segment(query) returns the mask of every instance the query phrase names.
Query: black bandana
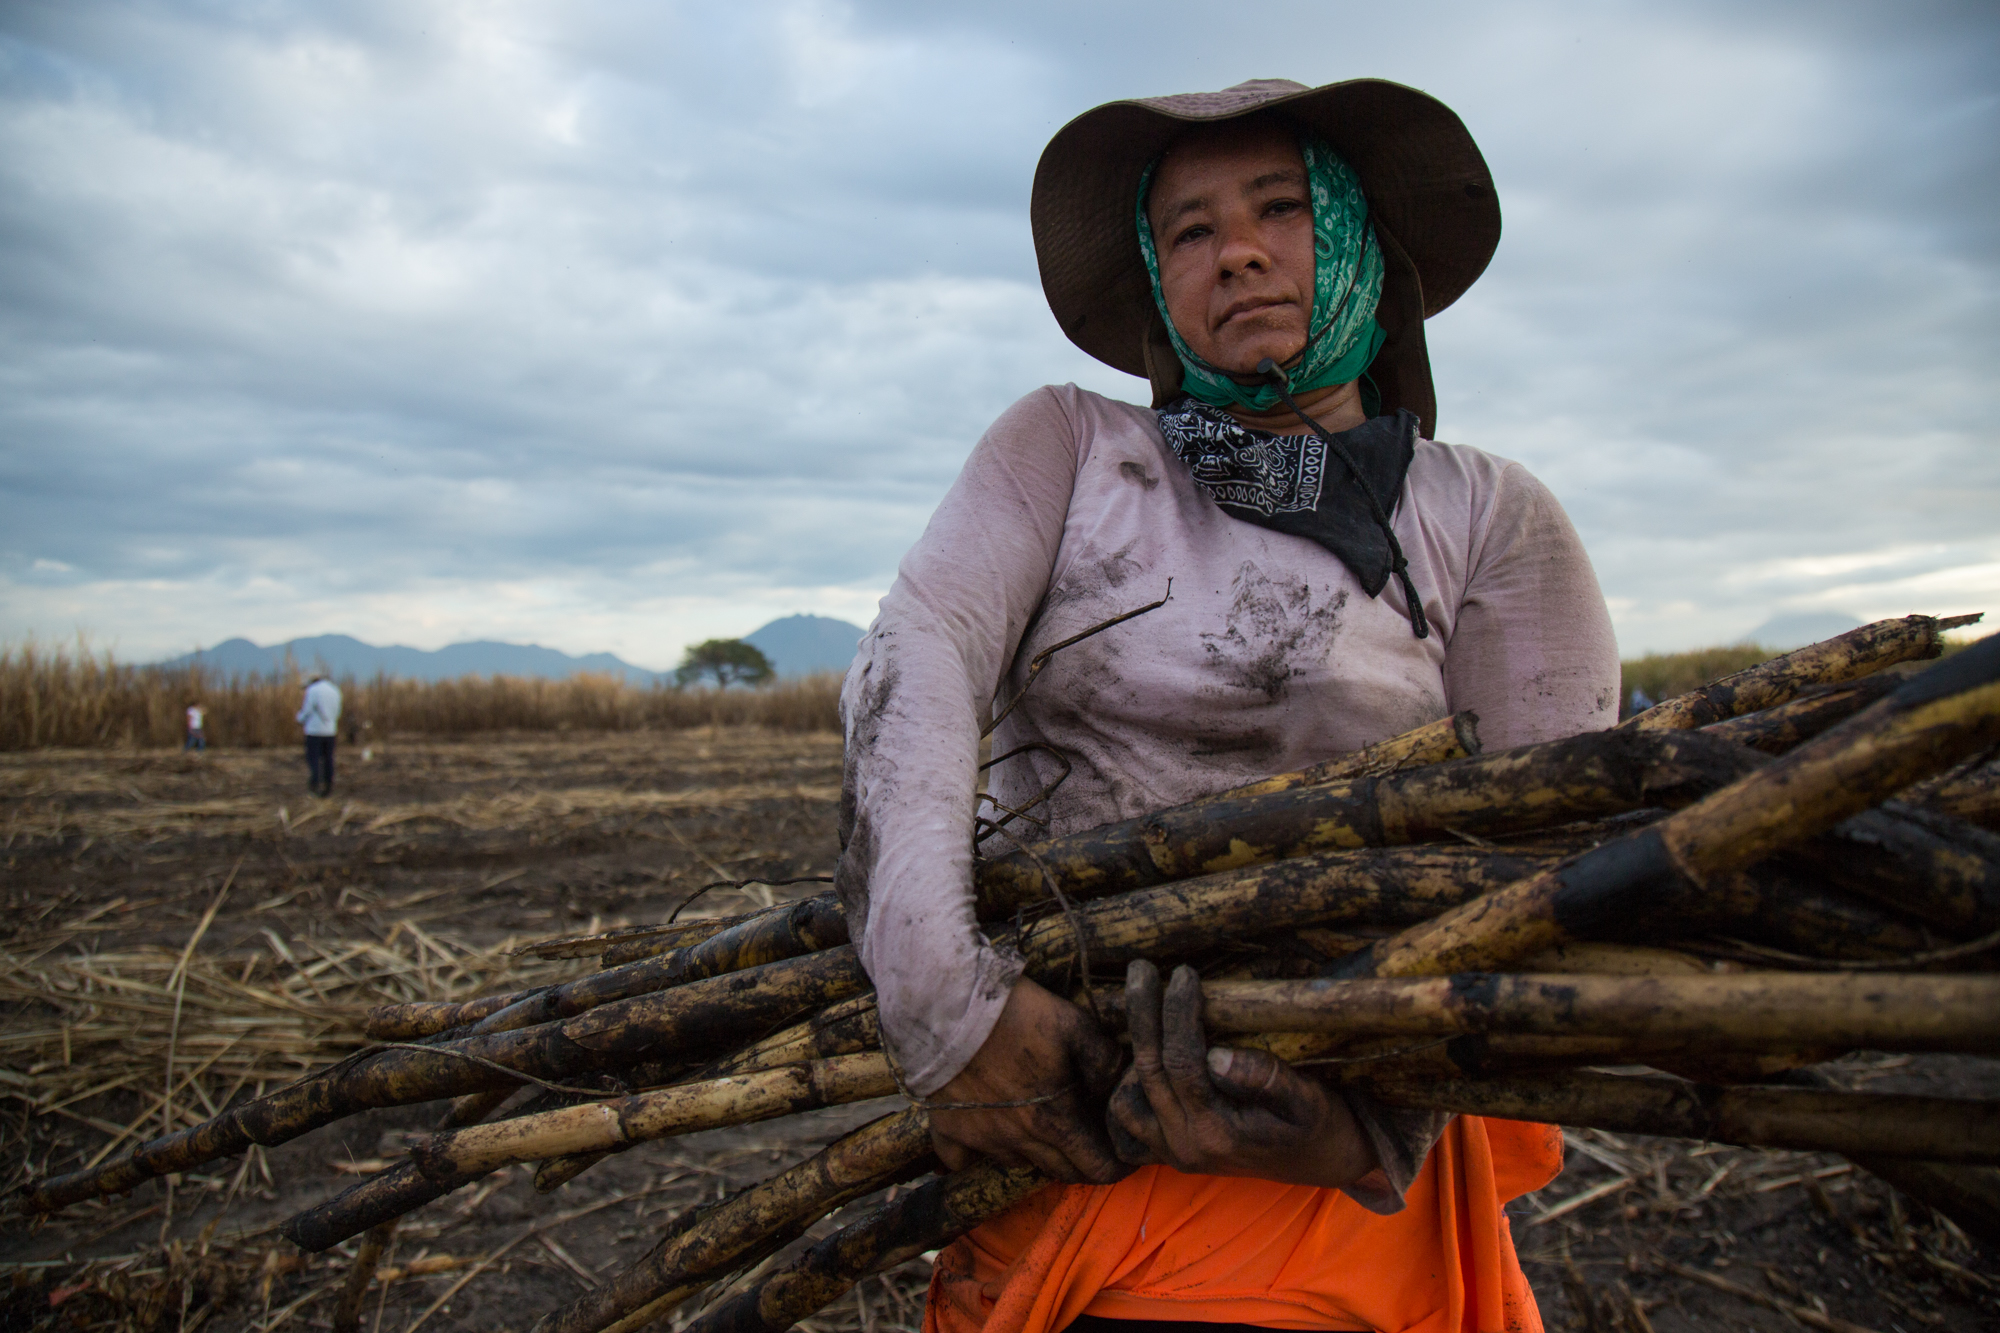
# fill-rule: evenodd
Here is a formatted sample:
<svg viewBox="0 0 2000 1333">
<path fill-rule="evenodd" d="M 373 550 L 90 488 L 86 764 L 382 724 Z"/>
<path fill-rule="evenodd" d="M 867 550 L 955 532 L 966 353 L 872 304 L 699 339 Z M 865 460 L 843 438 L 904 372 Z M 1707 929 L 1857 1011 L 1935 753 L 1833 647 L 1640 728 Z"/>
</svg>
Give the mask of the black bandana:
<svg viewBox="0 0 2000 1333">
<path fill-rule="evenodd" d="M 1231 517 L 1317 542 L 1343 562 L 1371 597 L 1379 594 L 1390 576 L 1393 561 L 1388 538 L 1374 520 L 1367 497 L 1345 465 L 1316 435 L 1275 434 L 1245 427 L 1222 410 L 1185 397 L 1156 412 L 1168 445 L 1189 468 L 1195 482 Z M 1396 508 L 1413 454 L 1419 418 L 1406 409 L 1377 417 L 1334 437 L 1344 444 L 1386 513 Z"/>
</svg>

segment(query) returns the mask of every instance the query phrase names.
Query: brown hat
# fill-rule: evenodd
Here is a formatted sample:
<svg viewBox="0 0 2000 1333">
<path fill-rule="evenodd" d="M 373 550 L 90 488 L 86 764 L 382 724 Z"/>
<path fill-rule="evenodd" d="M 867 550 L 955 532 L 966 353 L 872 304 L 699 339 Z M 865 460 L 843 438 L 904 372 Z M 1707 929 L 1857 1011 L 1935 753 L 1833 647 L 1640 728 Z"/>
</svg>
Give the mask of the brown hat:
<svg viewBox="0 0 2000 1333">
<path fill-rule="evenodd" d="M 1385 261 L 1384 291 L 1377 315 L 1387 339 L 1370 370 L 1387 412 L 1403 406 L 1418 414 L 1426 437 L 1435 433 L 1435 399 L 1421 321 L 1449 306 L 1485 270 L 1500 237 L 1500 213 L 1491 175 L 1470 134 L 1452 110 L 1423 92 L 1381 79 L 1356 79 L 1314 88 L 1287 80 L 1254 80 L 1223 91 L 1111 102 L 1078 116 L 1055 135 L 1040 158 L 1033 185 L 1031 221 L 1044 292 L 1060 325 L 1073 342 L 1101 362 L 1151 380 L 1156 407 L 1177 394 L 1182 371 L 1154 301 L 1134 227 L 1136 194 L 1143 169 L 1189 128 L 1268 111 L 1315 131 L 1344 158 L 1360 178 Z"/>
</svg>

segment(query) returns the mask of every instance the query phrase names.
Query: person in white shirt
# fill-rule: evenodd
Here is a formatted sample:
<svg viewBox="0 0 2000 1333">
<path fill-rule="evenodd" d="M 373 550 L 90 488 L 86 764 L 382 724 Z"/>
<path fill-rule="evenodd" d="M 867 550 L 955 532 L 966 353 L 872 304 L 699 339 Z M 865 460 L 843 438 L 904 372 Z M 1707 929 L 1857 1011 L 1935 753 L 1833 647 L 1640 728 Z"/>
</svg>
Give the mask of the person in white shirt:
<svg viewBox="0 0 2000 1333">
<path fill-rule="evenodd" d="M 302 706 L 295 718 L 304 729 L 310 791 L 322 797 L 330 795 L 333 781 L 335 740 L 342 705 L 341 691 L 325 676 L 315 676 L 305 689 Z"/>
<path fill-rule="evenodd" d="M 205 751 L 206 743 L 204 723 L 205 719 L 205 709 L 197 703 L 191 701 L 185 709 L 186 734 L 183 748 L 198 751 Z"/>
</svg>

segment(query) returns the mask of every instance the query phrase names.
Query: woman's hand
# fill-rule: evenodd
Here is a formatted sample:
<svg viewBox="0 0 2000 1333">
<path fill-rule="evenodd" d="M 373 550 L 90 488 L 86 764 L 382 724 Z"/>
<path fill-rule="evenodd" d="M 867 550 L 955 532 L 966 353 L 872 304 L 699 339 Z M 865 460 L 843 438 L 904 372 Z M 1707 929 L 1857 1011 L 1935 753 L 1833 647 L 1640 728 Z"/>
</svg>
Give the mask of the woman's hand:
<svg viewBox="0 0 2000 1333">
<path fill-rule="evenodd" d="M 925 1100 L 934 1104 L 1027 1102 L 1054 1092 L 1059 1096 L 1033 1105 L 931 1112 L 933 1148 L 949 1169 L 958 1171 L 985 1154 L 1006 1165 L 1030 1165 L 1065 1183 L 1111 1183 L 1130 1173 L 1112 1149 L 1101 1112 L 1102 1098 L 1116 1079 L 1120 1063 L 1119 1047 L 1077 1007 L 1024 977 L 1016 981 L 993 1031 L 964 1070 Z"/>
<path fill-rule="evenodd" d="M 1127 1008 L 1135 1061 L 1111 1097 L 1109 1124 L 1119 1157 L 1131 1164 L 1161 1163 L 1192 1174 L 1251 1177 L 1328 1188 L 1350 1184 L 1376 1167 L 1374 1155 L 1343 1099 L 1266 1052 L 1207 1046 L 1202 1021 L 1199 975 L 1190 967 L 1177 968 L 1163 995 L 1158 972 L 1150 962 L 1138 961 L 1127 969 Z"/>
</svg>

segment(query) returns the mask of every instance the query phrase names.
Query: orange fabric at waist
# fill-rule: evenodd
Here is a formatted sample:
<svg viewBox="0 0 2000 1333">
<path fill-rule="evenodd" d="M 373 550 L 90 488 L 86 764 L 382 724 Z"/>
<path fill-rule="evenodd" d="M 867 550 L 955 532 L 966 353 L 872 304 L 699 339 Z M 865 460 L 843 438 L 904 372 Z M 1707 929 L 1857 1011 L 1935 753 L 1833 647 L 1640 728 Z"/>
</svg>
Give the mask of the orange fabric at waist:
<svg viewBox="0 0 2000 1333">
<path fill-rule="evenodd" d="M 1112 1186 L 1051 1186 L 943 1250 L 933 1273 L 924 1333 L 1056 1333 L 1082 1313 L 1122 1319 L 1194 1320 L 1302 1330 L 1377 1329 L 1401 1333 L 1540 1333 L 1540 1317 L 1515 1255 L 1502 1204 L 1553 1179 L 1562 1166 L 1562 1138 L 1554 1126 L 1464 1117 L 1453 1119 L 1407 1192 L 1405 1210 L 1389 1217 L 1371 1213 L 1337 1191 L 1248 1179 L 1188 1175 L 1151 1166 Z"/>
</svg>

